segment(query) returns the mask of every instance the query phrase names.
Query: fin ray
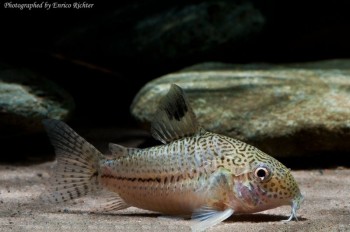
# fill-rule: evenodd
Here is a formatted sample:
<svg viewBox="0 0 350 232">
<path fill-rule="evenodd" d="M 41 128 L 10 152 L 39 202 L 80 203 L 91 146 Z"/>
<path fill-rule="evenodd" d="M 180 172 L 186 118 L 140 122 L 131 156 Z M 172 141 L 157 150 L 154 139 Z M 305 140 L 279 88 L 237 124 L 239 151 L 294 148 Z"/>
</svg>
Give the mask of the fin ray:
<svg viewBox="0 0 350 232">
<path fill-rule="evenodd" d="M 230 217 L 234 212 L 234 210 L 230 208 L 228 208 L 223 211 L 218 211 L 209 207 L 202 207 L 193 213 L 192 218 L 195 222 L 193 226 L 191 226 L 191 230 L 194 232 L 204 231 L 206 229 L 223 221 Z"/>
<path fill-rule="evenodd" d="M 104 190 L 100 191 L 95 195 L 96 200 L 99 204 L 92 209 L 93 212 L 109 212 L 109 211 L 125 209 L 129 207 L 130 207 L 117 193 Z"/>
<path fill-rule="evenodd" d="M 197 190 L 199 194 L 204 194 L 207 199 L 210 199 L 205 205 L 198 209 L 192 214 L 192 218 L 196 223 L 191 227 L 193 231 L 202 231 L 226 219 L 232 215 L 234 211 L 229 205 L 229 201 L 222 202 L 218 199 L 223 199 L 224 194 L 229 198 L 232 187 L 231 185 L 232 181 L 232 175 L 228 169 L 221 167 L 209 177 L 208 183 L 198 190 Z"/>
<path fill-rule="evenodd" d="M 67 125 L 61 121 L 50 119 L 42 121 L 45 127 L 52 144 L 54 146 L 57 160 L 57 164 L 55 168 L 55 172 L 50 182 L 51 186 L 49 187 L 48 192 L 44 193 L 39 197 L 46 203 L 59 203 L 69 201 L 100 189 L 99 182 L 99 161 L 103 155 L 98 150 L 81 137 Z"/>
<path fill-rule="evenodd" d="M 153 121 L 151 127 L 151 132 L 154 138 L 160 141 L 164 144 L 177 139 L 193 135 L 200 130 L 196 117 L 183 91 L 178 85 L 172 84 L 168 93 L 162 98 L 160 102 Z"/>
</svg>

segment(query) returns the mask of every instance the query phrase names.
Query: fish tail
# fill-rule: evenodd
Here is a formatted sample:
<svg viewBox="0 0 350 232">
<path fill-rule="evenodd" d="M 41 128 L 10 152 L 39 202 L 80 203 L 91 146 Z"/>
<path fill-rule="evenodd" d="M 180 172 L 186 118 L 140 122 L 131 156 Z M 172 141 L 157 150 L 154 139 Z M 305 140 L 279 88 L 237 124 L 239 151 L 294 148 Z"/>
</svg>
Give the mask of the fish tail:
<svg viewBox="0 0 350 232">
<path fill-rule="evenodd" d="M 53 178 L 50 182 L 49 191 L 41 195 L 41 199 L 45 202 L 50 203 L 59 203 L 69 201 L 86 195 L 101 189 L 100 182 L 100 167 L 99 162 L 103 155 L 93 146 L 80 136 L 67 125 L 63 122 L 51 119 L 45 119 L 43 123 L 53 146 L 54 146 L 57 160 L 57 163 Z"/>
</svg>

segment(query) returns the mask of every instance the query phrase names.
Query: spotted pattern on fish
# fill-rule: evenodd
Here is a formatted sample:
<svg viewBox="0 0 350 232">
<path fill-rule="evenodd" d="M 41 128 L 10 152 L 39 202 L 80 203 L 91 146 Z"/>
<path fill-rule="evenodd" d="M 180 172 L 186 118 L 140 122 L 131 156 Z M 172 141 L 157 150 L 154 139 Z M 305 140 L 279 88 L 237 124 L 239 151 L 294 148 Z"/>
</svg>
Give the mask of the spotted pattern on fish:
<svg viewBox="0 0 350 232">
<path fill-rule="evenodd" d="M 199 204 L 205 204 L 206 199 L 197 199 L 196 194 L 207 185 L 211 175 L 220 167 L 230 170 L 234 176 L 233 180 L 238 183 L 242 183 L 248 186 L 259 186 L 254 190 L 265 196 L 261 198 L 257 195 L 251 196 L 259 199 L 249 199 L 250 208 L 267 203 L 269 199 L 278 199 L 280 200 L 289 199 L 299 192 L 298 188 L 282 181 L 286 176 L 290 175 L 289 170 L 280 163 L 272 158 L 266 158 L 266 154 L 255 148 L 249 145 L 233 139 L 202 130 L 202 133 L 194 137 L 177 140 L 166 145 L 139 150 L 134 150 L 134 152 L 128 156 L 119 160 L 107 161 L 102 161 L 101 166 L 105 166 L 104 172 L 108 174 L 102 174 L 101 179 L 105 186 L 111 190 L 118 192 L 120 196 L 138 207 L 162 212 L 169 213 L 169 208 L 173 209 L 175 213 L 179 213 L 183 214 L 190 213 L 185 210 L 181 213 L 182 204 L 177 208 L 172 202 L 166 201 L 161 202 L 162 209 L 158 207 L 159 199 L 157 196 L 163 196 L 174 197 L 181 192 L 193 192 L 187 203 L 185 198 L 183 204 L 188 204 L 195 199 Z M 266 180 L 262 185 L 251 170 L 260 163 L 264 163 L 264 167 L 268 168 L 270 172 L 279 173 L 274 176 L 270 176 L 269 181 Z M 145 196 L 152 196 L 156 197 L 145 199 Z M 142 199 L 142 202 L 135 203 L 138 199 Z M 190 144 L 196 144 L 191 147 Z M 165 207 L 168 203 L 169 207 Z"/>
<path fill-rule="evenodd" d="M 127 148 L 117 144 L 110 144 L 111 155 L 103 155 L 64 123 L 56 120 L 46 120 L 44 124 L 57 154 L 57 165 L 53 183 L 49 193 L 42 196 L 45 201 L 56 203 L 71 200 L 98 191 L 105 190 L 112 194 L 104 210 L 118 210 L 133 206 L 166 214 L 190 217 L 196 222 L 192 227 L 192 231 L 201 231 L 222 221 L 235 213 L 252 213 L 284 205 L 291 205 L 292 211 L 288 221 L 296 217 L 296 213 L 303 199 L 298 186 L 289 169 L 277 160 L 256 148 L 238 140 L 225 136 L 206 131 L 198 125 L 194 114 L 183 92 L 179 87 L 172 85 L 169 92 L 161 102 L 152 125 L 152 133 L 163 145 L 143 149 L 137 148 Z"/>
</svg>

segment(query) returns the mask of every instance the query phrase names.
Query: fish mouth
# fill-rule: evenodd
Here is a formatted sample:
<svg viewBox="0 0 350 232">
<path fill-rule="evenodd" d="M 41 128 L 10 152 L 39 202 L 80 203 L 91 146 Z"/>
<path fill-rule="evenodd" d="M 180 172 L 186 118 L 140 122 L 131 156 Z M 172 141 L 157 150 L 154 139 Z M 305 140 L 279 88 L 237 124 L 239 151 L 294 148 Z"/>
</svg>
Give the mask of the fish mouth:
<svg viewBox="0 0 350 232">
<path fill-rule="evenodd" d="M 301 204 L 304 200 L 304 196 L 301 194 L 297 195 L 292 201 L 291 208 L 292 206 L 291 213 L 288 219 L 282 221 L 287 222 L 288 222 L 292 220 L 293 220 L 293 217 L 297 222 L 298 220 L 297 215 L 297 211 L 300 207 Z"/>
</svg>

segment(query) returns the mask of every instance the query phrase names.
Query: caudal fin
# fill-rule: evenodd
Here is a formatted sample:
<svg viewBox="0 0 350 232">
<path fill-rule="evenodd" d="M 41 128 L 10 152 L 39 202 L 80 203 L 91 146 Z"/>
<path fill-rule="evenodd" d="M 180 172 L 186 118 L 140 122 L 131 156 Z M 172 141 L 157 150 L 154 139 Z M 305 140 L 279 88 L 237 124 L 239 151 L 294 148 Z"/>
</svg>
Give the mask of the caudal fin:
<svg viewBox="0 0 350 232">
<path fill-rule="evenodd" d="M 48 119 L 43 121 L 45 127 L 52 144 L 54 146 L 57 160 L 57 166 L 49 188 L 49 192 L 42 194 L 41 199 L 49 203 L 57 203 L 69 201 L 86 195 L 99 189 L 99 160 L 101 159 L 102 155 L 97 149 L 80 136 L 67 125 L 63 122 L 51 119 Z"/>
</svg>

